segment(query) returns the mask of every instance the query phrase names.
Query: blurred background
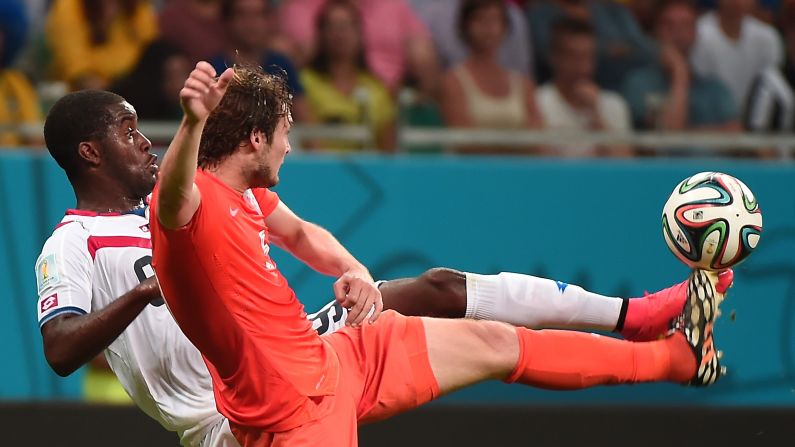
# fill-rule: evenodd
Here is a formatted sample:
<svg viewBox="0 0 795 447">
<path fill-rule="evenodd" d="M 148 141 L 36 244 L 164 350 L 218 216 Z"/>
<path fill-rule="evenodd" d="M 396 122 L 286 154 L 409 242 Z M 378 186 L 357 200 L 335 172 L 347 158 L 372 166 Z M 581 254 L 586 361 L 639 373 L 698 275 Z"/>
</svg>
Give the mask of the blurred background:
<svg viewBox="0 0 795 447">
<path fill-rule="evenodd" d="M 181 117 L 177 92 L 196 61 L 207 60 L 219 71 L 237 64 L 253 64 L 286 76 L 294 94 L 292 146 L 277 192 L 297 213 L 330 229 L 379 279 L 413 276 L 439 265 L 484 273 L 512 271 L 556 278 L 606 294 L 635 297 L 685 279 L 688 271 L 667 250 L 660 231 L 661 207 L 678 181 L 699 171 L 724 171 L 741 179 L 757 194 L 764 214 L 764 232 L 758 250 L 736 270 L 736 280 L 715 333 L 730 374 L 711 389 L 697 390 L 667 384 L 557 393 L 487 384 L 451 396 L 423 411 L 362 429 L 362 445 L 611 445 L 626 439 L 659 446 L 686 439 L 776 445 L 795 434 L 795 161 L 795 0 L 350 0 L 0 0 L 0 198 L 5 204 L 0 220 L 0 280 L 6 312 L 0 313 L 0 426 L 12 433 L 9 445 L 178 445 L 178 441 L 133 407 L 102 359 L 67 378 L 56 377 L 44 360 L 36 317 L 33 265 L 43 243 L 74 200 L 68 181 L 43 147 L 42 124 L 49 107 L 66 92 L 89 88 L 116 91 L 136 107 L 143 132 L 163 152 Z M 275 258 L 309 311 L 331 300 L 331 279 L 320 277 L 281 252 Z"/>
</svg>

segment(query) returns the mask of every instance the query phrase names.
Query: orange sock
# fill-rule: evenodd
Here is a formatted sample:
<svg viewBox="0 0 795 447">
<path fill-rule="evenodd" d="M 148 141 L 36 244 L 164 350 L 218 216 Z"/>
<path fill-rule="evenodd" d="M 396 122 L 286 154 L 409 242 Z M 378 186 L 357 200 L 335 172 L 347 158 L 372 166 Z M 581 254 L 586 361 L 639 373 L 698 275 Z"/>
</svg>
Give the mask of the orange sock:
<svg viewBox="0 0 795 447">
<path fill-rule="evenodd" d="M 695 372 L 695 357 L 683 335 L 678 333 L 663 340 L 647 342 L 631 342 L 588 333 L 554 330 L 532 330 L 517 327 L 520 349 L 518 365 L 505 381 L 509 383 L 517 382 L 541 388 L 560 390 L 571 390 L 603 385 L 660 381 L 687 382 Z"/>
</svg>

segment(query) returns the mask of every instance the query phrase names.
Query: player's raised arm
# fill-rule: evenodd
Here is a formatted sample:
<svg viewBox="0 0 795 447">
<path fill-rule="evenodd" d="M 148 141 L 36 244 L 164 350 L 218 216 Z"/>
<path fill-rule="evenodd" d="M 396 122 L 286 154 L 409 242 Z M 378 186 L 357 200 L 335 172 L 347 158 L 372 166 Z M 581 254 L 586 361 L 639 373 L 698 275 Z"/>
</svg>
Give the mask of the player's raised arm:
<svg viewBox="0 0 795 447">
<path fill-rule="evenodd" d="M 180 99 L 184 114 L 182 121 L 168 149 L 161 166 L 159 178 L 160 184 L 158 200 L 158 218 L 165 227 L 174 229 L 183 226 L 189 222 L 199 207 L 200 199 L 199 191 L 194 184 L 194 180 L 202 131 L 209 114 L 220 102 L 234 73 L 233 69 L 227 69 L 217 80 L 215 71 L 210 64 L 202 61 L 198 63 L 186 81 L 180 93 Z"/>
</svg>

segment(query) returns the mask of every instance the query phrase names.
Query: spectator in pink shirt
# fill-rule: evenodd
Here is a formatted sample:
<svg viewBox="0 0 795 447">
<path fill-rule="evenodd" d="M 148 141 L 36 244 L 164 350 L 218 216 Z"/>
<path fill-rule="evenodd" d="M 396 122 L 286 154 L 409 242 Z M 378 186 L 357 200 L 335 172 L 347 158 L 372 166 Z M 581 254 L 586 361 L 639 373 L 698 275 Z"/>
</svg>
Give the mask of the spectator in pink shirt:
<svg viewBox="0 0 795 447">
<path fill-rule="evenodd" d="M 363 26 L 366 60 L 370 69 L 394 92 L 406 81 L 413 81 L 422 93 L 431 96 L 435 96 L 439 73 L 437 60 L 430 34 L 405 0 L 350 0 L 358 7 L 363 18 Z M 314 23 L 325 0 L 286 0 L 281 7 L 281 26 L 286 38 L 292 42 L 295 59 L 302 67 L 314 54 L 315 31 Z"/>
</svg>

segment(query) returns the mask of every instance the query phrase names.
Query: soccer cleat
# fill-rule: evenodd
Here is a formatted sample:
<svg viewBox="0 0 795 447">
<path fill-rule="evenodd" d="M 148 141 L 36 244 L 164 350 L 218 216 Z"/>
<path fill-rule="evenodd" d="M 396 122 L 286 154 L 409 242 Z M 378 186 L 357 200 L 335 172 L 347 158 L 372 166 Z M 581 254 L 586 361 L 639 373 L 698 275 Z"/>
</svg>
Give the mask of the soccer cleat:
<svg viewBox="0 0 795 447">
<path fill-rule="evenodd" d="M 691 280 L 687 280 L 673 286 L 654 293 L 648 294 L 641 298 L 630 299 L 624 324 L 621 334 L 625 339 L 633 341 L 651 341 L 665 336 L 672 327 L 672 323 L 682 312 L 688 297 L 688 285 Z M 720 294 L 724 294 L 733 284 L 733 273 L 730 268 L 719 273 L 716 289 Z"/>
<path fill-rule="evenodd" d="M 674 320 L 672 331 L 682 333 L 689 344 L 695 356 L 697 369 L 693 377 L 687 384 L 694 386 L 708 386 L 714 384 L 720 377 L 726 373 L 726 368 L 719 365 L 723 353 L 715 348 L 713 331 L 719 305 L 724 298 L 724 292 L 729 285 L 722 284 L 719 275 L 713 272 L 697 269 L 691 274 L 687 283 L 687 299 L 682 312 L 678 318 Z M 723 285 L 727 287 L 719 289 Z"/>
</svg>

